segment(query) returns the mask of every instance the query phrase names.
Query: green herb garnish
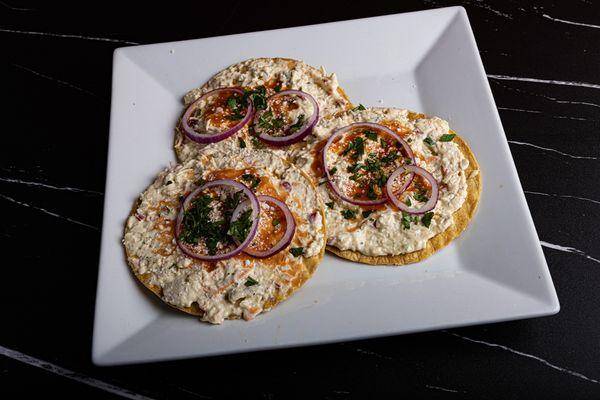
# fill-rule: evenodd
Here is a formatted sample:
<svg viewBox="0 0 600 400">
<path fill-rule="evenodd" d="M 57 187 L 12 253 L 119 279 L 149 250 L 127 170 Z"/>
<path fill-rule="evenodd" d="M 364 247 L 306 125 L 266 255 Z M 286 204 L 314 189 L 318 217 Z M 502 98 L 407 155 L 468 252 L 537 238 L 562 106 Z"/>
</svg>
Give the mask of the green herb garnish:
<svg viewBox="0 0 600 400">
<path fill-rule="evenodd" d="M 265 148 L 265 144 L 256 137 L 252 137 L 251 141 L 255 149 L 261 149 Z"/>
<path fill-rule="evenodd" d="M 373 200 L 377 199 L 378 198 L 378 194 L 376 193 L 374 189 L 376 184 L 375 181 L 371 181 L 368 183 L 367 194 L 368 199 Z"/>
<path fill-rule="evenodd" d="M 410 229 L 411 219 L 411 218 L 410 214 L 403 212 L 402 214 L 402 218 L 401 222 L 403 227 L 403 229 Z"/>
<path fill-rule="evenodd" d="M 443 134 L 439 139 L 440 142 L 447 142 L 452 141 L 456 134 Z"/>
<path fill-rule="evenodd" d="M 426 195 L 426 191 L 422 190 L 416 190 L 418 191 L 413 194 L 414 199 L 421 202 L 427 202 L 429 199 L 428 195 L 427 197 Z"/>
<path fill-rule="evenodd" d="M 272 222 L 272 226 L 278 226 L 280 223 L 279 219 L 274 219 Z"/>
<path fill-rule="evenodd" d="M 212 196 L 207 194 L 192 200 L 190 208 L 185 211 L 182 223 L 182 228 L 179 239 L 188 244 L 197 244 L 200 239 L 204 239 L 210 255 L 215 255 L 218 242 L 227 241 L 226 234 L 226 227 L 224 221 L 211 221 L 209 217 L 212 210 L 211 204 L 214 199 Z"/>
<path fill-rule="evenodd" d="M 352 111 L 361 111 L 366 110 L 365 106 L 361 104 L 358 105 L 358 106 L 352 109 Z"/>
<path fill-rule="evenodd" d="M 249 230 L 252 225 L 252 220 L 251 218 L 252 210 L 250 209 L 242 213 L 239 218 L 232 222 L 231 223 L 227 233 L 229 235 L 241 243 L 245 240 L 248 234 Z"/>
<path fill-rule="evenodd" d="M 250 91 L 245 90 L 242 99 L 242 103 L 246 103 L 249 98 L 257 110 L 263 110 L 267 108 L 266 94 L 266 90 L 264 86 L 260 86 L 255 89 Z"/>
<path fill-rule="evenodd" d="M 426 212 L 421 219 L 421 223 L 426 227 L 429 228 L 430 226 L 431 221 L 434 214 L 433 212 Z"/>
<path fill-rule="evenodd" d="M 356 212 L 355 210 L 351 210 L 347 209 L 341 211 L 342 216 L 346 219 L 351 219 L 355 218 Z"/>
<path fill-rule="evenodd" d="M 273 129 L 277 129 L 281 128 L 284 124 L 284 120 L 280 117 L 276 118 L 273 117 L 273 113 L 270 109 L 261 114 L 259 118 L 258 124 L 259 128 L 267 130 Z"/>
<path fill-rule="evenodd" d="M 243 115 L 239 113 L 235 113 L 230 115 L 225 116 L 226 119 L 229 120 L 233 121 L 240 120 L 244 118 L 244 115 Z"/>
<path fill-rule="evenodd" d="M 430 146 L 433 146 L 435 143 L 435 141 L 429 137 L 425 137 L 427 138 L 423 139 L 423 142 Z"/>
<path fill-rule="evenodd" d="M 346 149 L 342 152 L 342 156 L 346 156 L 350 151 L 354 151 L 355 152 L 351 155 L 353 159 L 357 159 L 364 154 L 364 139 L 360 136 L 355 138 L 347 145 Z"/>
<path fill-rule="evenodd" d="M 227 107 L 234 111 L 237 110 L 238 106 L 238 99 L 234 96 L 232 96 L 227 99 Z"/>
<path fill-rule="evenodd" d="M 367 211 L 362 211 L 362 214 L 363 218 L 368 218 L 373 212 L 373 210 L 365 210 Z"/>
<path fill-rule="evenodd" d="M 252 278 L 253 277 L 248 277 L 244 285 L 247 287 L 253 286 L 258 284 L 259 282 Z"/>
<path fill-rule="evenodd" d="M 328 208 L 332 209 L 334 208 L 334 204 L 335 204 L 332 200 L 332 202 L 325 203 L 325 204 Z"/>
<path fill-rule="evenodd" d="M 408 206 L 410 206 L 408 207 L 412 206 L 412 203 L 409 197 L 407 197 L 404 203 Z"/>
<path fill-rule="evenodd" d="M 303 126 L 304 122 L 305 115 L 303 114 L 301 114 L 298 118 L 298 120 L 294 124 L 290 126 L 289 131 L 290 133 L 294 133 L 298 131 Z"/>
<path fill-rule="evenodd" d="M 399 154 L 394 150 L 393 150 L 385 156 L 381 158 L 381 162 L 386 164 L 392 162 L 398 158 L 399 156 Z"/>
<path fill-rule="evenodd" d="M 260 178 L 255 175 L 251 174 L 243 174 L 241 177 L 243 181 L 250 183 L 250 187 L 253 191 L 260 184 L 261 180 Z"/>
<path fill-rule="evenodd" d="M 337 167 L 334 167 L 329 170 L 329 174 L 333 175 L 334 174 L 337 172 Z"/>
<path fill-rule="evenodd" d="M 275 92 L 280 92 L 282 87 L 281 83 L 278 84 L 273 88 Z"/>
<path fill-rule="evenodd" d="M 239 143 L 239 147 L 242 148 L 246 148 L 246 144 L 244 140 L 242 138 L 238 138 Z"/>
<path fill-rule="evenodd" d="M 377 141 L 377 133 L 373 131 L 367 130 L 363 132 L 365 136 L 369 139 L 373 141 Z"/>
<path fill-rule="evenodd" d="M 290 253 L 295 257 L 297 257 L 303 254 L 304 252 L 304 248 L 302 247 L 297 247 L 295 248 L 290 248 Z"/>
</svg>

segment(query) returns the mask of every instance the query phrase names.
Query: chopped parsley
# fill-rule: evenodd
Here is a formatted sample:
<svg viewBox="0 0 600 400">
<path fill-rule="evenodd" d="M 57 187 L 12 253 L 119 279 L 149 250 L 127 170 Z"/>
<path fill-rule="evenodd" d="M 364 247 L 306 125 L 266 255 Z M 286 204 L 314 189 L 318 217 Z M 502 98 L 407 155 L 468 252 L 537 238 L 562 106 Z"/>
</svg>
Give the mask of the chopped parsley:
<svg viewBox="0 0 600 400">
<path fill-rule="evenodd" d="M 347 167 L 346 171 L 350 173 L 355 173 L 362 168 L 362 165 L 358 164 L 354 164 Z"/>
<path fill-rule="evenodd" d="M 377 172 L 381 170 L 381 161 L 377 159 L 377 155 L 375 153 L 371 153 L 367 159 L 365 160 L 364 169 L 371 172 Z"/>
<path fill-rule="evenodd" d="M 276 226 L 275 227 L 279 225 L 280 224 L 280 220 L 278 219 L 274 219 L 272 222 L 272 226 Z"/>
<path fill-rule="evenodd" d="M 244 148 L 246 148 L 246 144 L 244 140 L 242 138 L 238 138 L 239 143 L 239 147 L 243 149 Z"/>
<path fill-rule="evenodd" d="M 302 247 L 297 247 L 295 248 L 290 248 L 289 252 L 295 257 L 297 257 L 303 254 L 304 252 L 304 248 Z"/>
<path fill-rule="evenodd" d="M 362 214 L 363 218 L 368 218 L 373 212 L 373 210 L 365 210 L 367 211 L 362 211 Z"/>
<path fill-rule="evenodd" d="M 402 222 L 403 229 L 410 229 L 410 226 L 412 219 L 410 214 L 403 212 L 402 215 L 401 224 Z"/>
<path fill-rule="evenodd" d="M 251 220 L 252 208 L 243 212 L 239 217 L 239 218 L 232 222 L 231 223 L 227 233 L 229 235 L 241 243 L 245 240 L 248 234 L 249 230 L 252 225 L 252 218 Z"/>
<path fill-rule="evenodd" d="M 235 114 L 227 115 L 225 118 L 228 120 L 234 121 L 243 119 L 244 117 L 245 116 L 239 113 L 233 113 Z"/>
<path fill-rule="evenodd" d="M 441 136 L 439 140 L 441 142 L 447 142 L 452 141 L 456 134 L 445 134 Z"/>
<path fill-rule="evenodd" d="M 266 88 L 264 86 L 260 86 L 253 90 L 245 90 L 242 100 L 245 104 L 249 98 L 257 110 L 263 110 L 267 108 L 266 92 Z"/>
<path fill-rule="evenodd" d="M 299 114 L 298 120 L 294 124 L 290 126 L 289 131 L 289 133 L 294 133 L 298 131 L 302 127 L 304 123 L 305 116 L 306 115 L 302 114 L 300 116 Z"/>
<path fill-rule="evenodd" d="M 239 106 L 238 101 L 238 99 L 234 96 L 232 96 L 227 99 L 227 107 L 234 111 L 237 110 L 238 106 Z"/>
<path fill-rule="evenodd" d="M 255 149 L 261 149 L 265 148 L 265 144 L 261 141 L 260 142 L 259 138 L 254 136 L 255 137 L 252 137 L 251 141 Z"/>
<path fill-rule="evenodd" d="M 381 162 L 382 162 L 386 164 L 392 162 L 398 158 L 399 156 L 399 154 L 394 150 L 393 150 L 385 156 L 381 158 Z"/>
<path fill-rule="evenodd" d="M 334 204 L 335 204 L 332 200 L 332 202 L 325 203 L 325 204 L 328 208 L 332 209 L 334 208 Z"/>
<path fill-rule="evenodd" d="M 243 174 L 241 179 L 248 183 L 252 186 L 249 187 L 253 190 L 257 188 L 261 181 L 261 179 L 255 175 L 251 174 Z"/>
<path fill-rule="evenodd" d="M 352 157 L 353 159 L 357 159 L 364 154 L 364 139 L 360 136 L 355 138 L 347 145 L 346 149 L 342 152 L 342 156 L 346 156 L 349 152 L 353 151 Z"/>
<path fill-rule="evenodd" d="M 200 186 L 204 184 L 205 182 L 206 184 L 206 180 L 201 177 L 195 182 L 197 186 Z"/>
<path fill-rule="evenodd" d="M 358 105 L 358 106 L 352 109 L 352 111 L 361 111 L 366 110 L 365 106 L 361 104 Z"/>
<path fill-rule="evenodd" d="M 377 137 L 378 137 L 376 132 L 370 130 L 366 130 L 363 132 L 365 136 L 369 139 L 373 141 L 377 141 Z"/>
<path fill-rule="evenodd" d="M 404 203 L 408 206 L 410 206 L 408 207 L 412 206 L 412 203 L 409 197 L 407 197 Z"/>
<path fill-rule="evenodd" d="M 337 172 L 337 167 L 334 167 L 329 170 L 329 174 L 333 175 L 334 174 Z"/>
<path fill-rule="evenodd" d="M 433 212 L 426 212 L 421 219 L 421 223 L 426 227 L 429 228 L 430 226 L 431 221 L 434 214 Z"/>
<path fill-rule="evenodd" d="M 356 215 L 356 211 L 355 210 L 351 210 L 347 209 L 341 211 L 342 216 L 346 219 L 354 219 Z"/>
<path fill-rule="evenodd" d="M 388 147 L 388 143 L 384 138 L 380 138 L 380 143 L 382 148 L 385 149 Z"/>
<path fill-rule="evenodd" d="M 208 249 L 208 253 L 213 256 L 216 252 L 217 243 L 227 240 L 226 233 L 226 226 L 224 221 L 211 221 L 209 217 L 212 210 L 211 204 L 214 199 L 211 195 L 206 194 L 198 197 L 191 202 L 191 207 L 185 211 L 182 223 L 182 229 L 179 238 L 184 242 L 188 244 L 197 244 L 199 239 L 203 239 Z"/>
<path fill-rule="evenodd" d="M 429 199 L 428 195 L 427 197 L 426 195 L 426 191 L 421 189 L 418 189 L 413 195 L 414 199 L 421 202 L 427 202 Z"/>
<path fill-rule="evenodd" d="M 241 190 L 234 193 L 233 196 L 229 197 L 225 200 L 223 204 L 226 214 L 227 218 L 228 218 L 232 215 L 230 215 L 233 211 L 239 204 L 241 200 L 241 196 L 243 195 L 243 190 L 242 192 Z"/>
<path fill-rule="evenodd" d="M 435 141 L 429 137 L 425 137 L 427 138 L 423 139 L 423 142 L 430 146 L 433 146 L 435 143 Z"/>
<path fill-rule="evenodd" d="M 268 110 L 260 115 L 258 122 L 258 127 L 266 130 L 275 129 L 279 129 L 284 126 L 284 121 L 282 117 L 274 118 L 272 110 Z"/>
<path fill-rule="evenodd" d="M 275 92 L 280 92 L 282 88 L 282 87 L 281 83 L 279 83 L 273 88 Z"/>
<path fill-rule="evenodd" d="M 371 181 L 368 183 L 367 194 L 368 199 L 373 200 L 377 199 L 378 197 L 378 195 L 376 191 L 375 190 L 375 181 Z"/>
<path fill-rule="evenodd" d="M 253 286 L 258 284 L 259 282 L 254 279 L 253 278 L 249 276 L 246 281 L 244 285 L 247 287 Z"/>
</svg>

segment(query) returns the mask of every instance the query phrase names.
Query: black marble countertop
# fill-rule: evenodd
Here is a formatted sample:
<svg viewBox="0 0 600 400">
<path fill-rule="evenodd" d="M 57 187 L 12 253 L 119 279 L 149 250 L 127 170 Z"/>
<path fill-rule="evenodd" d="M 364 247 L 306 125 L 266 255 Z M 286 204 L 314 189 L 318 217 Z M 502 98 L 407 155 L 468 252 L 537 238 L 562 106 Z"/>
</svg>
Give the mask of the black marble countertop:
<svg viewBox="0 0 600 400">
<path fill-rule="evenodd" d="M 3 260 L 0 343 L 0 396 L 13 399 L 40 391 L 94 398 L 128 397 L 166 399 L 254 398 L 263 399 L 306 398 L 340 399 L 373 397 L 510 399 L 531 398 L 600 398 L 600 229 L 600 49 L 600 3 L 589 0 L 564 2 L 467 0 L 460 2 L 431 0 L 381 3 L 365 2 L 319 3 L 315 6 L 262 2 L 175 3 L 159 6 L 143 3 L 102 8 L 103 2 L 83 2 L 67 5 L 1 0 L 0 5 L 2 140 L 0 163 L 1 247 Z M 462 4 L 467 10 L 562 308 L 555 316 L 451 330 L 335 344 L 182 361 L 114 367 L 95 367 L 91 362 L 91 345 L 106 163 L 113 49 L 120 46 L 188 39 L 325 22 Z"/>
</svg>

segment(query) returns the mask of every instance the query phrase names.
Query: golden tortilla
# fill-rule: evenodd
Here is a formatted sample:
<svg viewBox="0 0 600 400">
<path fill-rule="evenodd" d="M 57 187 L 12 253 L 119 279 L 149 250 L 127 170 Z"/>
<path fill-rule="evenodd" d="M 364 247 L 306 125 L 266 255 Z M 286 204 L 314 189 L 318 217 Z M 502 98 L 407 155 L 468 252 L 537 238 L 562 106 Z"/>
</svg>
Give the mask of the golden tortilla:
<svg viewBox="0 0 600 400">
<path fill-rule="evenodd" d="M 185 134 L 180 130 L 179 123 L 176 125 L 175 132 L 174 147 L 178 161 L 185 161 L 189 158 L 185 154 L 184 147 L 189 144 L 190 141 L 186 139 Z M 275 64 L 283 63 L 287 63 L 289 70 L 293 69 L 302 61 L 286 58 L 257 58 L 252 60 L 255 61 L 271 60 L 271 62 Z M 339 85 L 338 87 L 337 92 L 343 97 L 347 104 L 339 104 L 339 109 L 333 112 L 334 113 L 352 109 L 354 107 L 351 102 L 346 93 Z M 210 85 L 212 79 L 227 69 L 235 68 L 239 63 L 230 66 L 211 77 L 200 89 L 200 91 L 204 91 L 206 87 Z M 306 64 L 313 73 L 316 81 L 324 76 L 321 70 L 307 64 Z M 194 143 L 194 146 L 204 147 L 205 145 Z"/>
<path fill-rule="evenodd" d="M 296 273 L 294 278 L 291 282 L 290 288 L 285 294 L 278 290 L 273 298 L 267 299 L 263 305 L 263 309 L 260 314 L 268 311 L 275 306 L 288 298 L 293 294 L 312 276 L 325 254 L 325 245 L 323 245 L 319 254 L 308 258 L 302 257 L 301 269 Z M 200 307 L 197 302 L 193 302 L 190 307 L 180 307 L 172 304 L 164 300 L 161 287 L 151 284 L 152 273 L 138 274 L 125 245 L 126 260 L 130 270 L 140 283 L 154 294 L 165 303 L 171 307 L 195 316 L 202 316 L 204 312 Z M 309 176 L 302 171 L 298 171 L 306 181 L 306 185 L 311 187 L 318 203 L 319 209 L 323 223 L 321 231 L 325 242 L 326 234 L 326 221 L 323 203 L 316 193 L 316 188 Z M 139 205 L 140 201 L 138 198 L 134 204 L 129 215 L 130 216 L 134 215 Z M 282 162 L 287 165 L 296 168 L 295 166 L 286 160 L 281 158 Z M 239 319 L 239 316 L 229 316 L 225 319 Z M 124 233 L 127 232 L 127 226 L 125 226 Z M 293 269 L 288 272 L 294 272 Z"/>
<path fill-rule="evenodd" d="M 469 165 L 465 172 L 467 179 L 467 195 L 462 207 L 453 213 L 453 224 L 447 229 L 428 240 L 427 244 L 423 249 L 409 253 L 386 256 L 370 256 L 351 250 L 341 250 L 332 246 L 327 246 L 327 250 L 342 258 L 362 263 L 374 265 L 390 265 L 399 266 L 418 262 L 426 258 L 447 245 L 462 233 L 474 215 L 478 205 L 481 191 L 481 175 L 478 163 L 473 153 L 465 141 L 457 135 L 453 140 L 456 143 L 463 154 L 469 161 Z"/>
</svg>

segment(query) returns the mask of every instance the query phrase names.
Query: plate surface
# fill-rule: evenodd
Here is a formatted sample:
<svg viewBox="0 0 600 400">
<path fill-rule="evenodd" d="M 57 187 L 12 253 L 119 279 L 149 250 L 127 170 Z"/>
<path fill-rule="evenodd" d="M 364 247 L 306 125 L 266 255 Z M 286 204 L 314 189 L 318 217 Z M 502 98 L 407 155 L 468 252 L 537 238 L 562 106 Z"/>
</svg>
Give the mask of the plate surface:
<svg viewBox="0 0 600 400">
<path fill-rule="evenodd" d="M 339 341 L 428 330 L 554 314 L 560 308 L 464 8 L 450 8 L 279 30 L 117 49 L 114 56 L 111 121 L 105 204 L 93 343 L 93 360 L 98 366 L 192 357 Z M 199 86 L 225 66 L 253 57 L 290 57 L 334 71 L 353 102 L 371 106 L 398 106 L 445 118 L 468 142 L 481 164 L 483 187 L 479 209 L 466 231 L 447 247 L 423 262 L 399 268 L 364 266 L 326 255 L 313 278 L 295 296 L 252 322 L 230 321 L 215 327 L 170 309 L 139 285 L 128 270 L 121 244 L 124 222 L 136 197 L 152 182 L 156 174 L 175 160 L 173 149 L 173 127 L 182 110 L 182 96 L 188 89 Z"/>
</svg>

